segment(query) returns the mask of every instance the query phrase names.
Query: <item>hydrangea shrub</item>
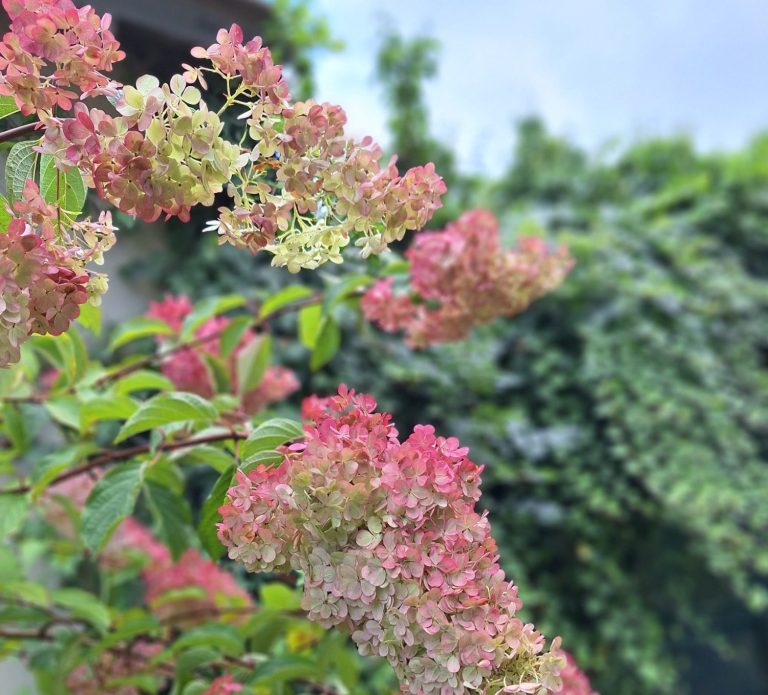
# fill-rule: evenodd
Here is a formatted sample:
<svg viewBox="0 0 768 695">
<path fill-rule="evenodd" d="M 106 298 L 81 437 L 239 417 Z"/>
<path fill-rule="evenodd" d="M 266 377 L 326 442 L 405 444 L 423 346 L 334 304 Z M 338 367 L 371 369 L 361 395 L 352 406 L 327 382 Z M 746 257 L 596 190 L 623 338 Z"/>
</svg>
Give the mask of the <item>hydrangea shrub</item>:
<svg viewBox="0 0 768 695">
<path fill-rule="evenodd" d="M 297 365 L 281 347 L 294 340 L 304 347 L 312 372 L 333 360 L 354 317 L 371 319 L 387 330 L 402 330 L 413 347 L 463 339 L 475 325 L 516 314 L 562 281 L 572 263 L 565 249 L 550 250 L 540 239 L 520 238 L 517 250 L 501 250 L 496 220 L 487 211 L 470 211 L 442 232 L 422 232 L 446 188 L 430 163 L 401 173 L 371 140 L 354 141 L 345 135 L 346 116 L 340 106 L 292 100 L 282 71 L 258 37 L 247 41 L 238 26 L 220 30 L 212 46 L 193 49 L 191 61 L 165 85 L 149 74 L 126 86 L 108 77 L 113 64 L 124 57 L 106 17 L 66 0 L 2 0 L 11 25 L 0 46 L 0 93 L 3 110 L 32 120 L 0 134 L 0 140 L 32 134 L 8 153 L 6 197 L 0 203 L 0 345 L 4 482 L 0 496 L 0 645 L 4 654 L 24 658 L 42 692 L 113 693 L 391 693 L 395 678 L 404 694 L 588 692 L 585 678 L 564 678 L 573 666 L 560 648 L 520 617 L 517 587 L 502 572 L 488 516 L 480 510 L 480 471 L 457 441 L 423 424 L 402 441 L 389 414 L 377 412 L 374 399 L 342 386 L 334 397 L 306 394 Z M 174 217 L 188 221 L 193 207 L 220 204 L 223 195 L 231 202 L 213 211 L 208 230 L 235 247 L 273 254 L 273 265 L 295 271 L 343 261 L 345 246 L 357 245 L 364 260 L 414 231 L 404 262 L 410 271 L 410 293 L 394 294 L 390 266 L 363 260 L 370 273 L 324 275 L 321 289 L 294 283 L 273 294 L 258 288 L 198 302 L 172 295 L 150 304 L 145 315 L 113 327 L 104 362 L 91 357 L 81 332 L 101 333 L 100 299 L 108 279 L 94 270 L 117 237 L 107 205 L 145 221 Z M 231 108 L 241 126 L 235 140 L 225 138 L 222 117 Z M 83 219 L 86 187 L 100 200 L 98 216 Z M 222 85 L 221 108 L 209 108 L 210 85 Z M 303 427 L 291 399 L 304 389 Z"/>
</svg>

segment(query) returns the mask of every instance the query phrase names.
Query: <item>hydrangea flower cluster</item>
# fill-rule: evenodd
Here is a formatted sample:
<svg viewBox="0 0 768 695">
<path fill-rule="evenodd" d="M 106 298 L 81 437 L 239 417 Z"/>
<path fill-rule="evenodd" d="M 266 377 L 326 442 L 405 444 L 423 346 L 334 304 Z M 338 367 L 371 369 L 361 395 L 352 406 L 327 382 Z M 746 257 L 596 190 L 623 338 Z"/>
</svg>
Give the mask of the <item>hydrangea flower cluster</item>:
<svg viewBox="0 0 768 695">
<path fill-rule="evenodd" d="M 473 326 L 487 323 L 500 316 L 510 317 L 522 312 L 535 300 L 558 286 L 572 267 L 573 262 L 566 248 L 561 246 L 552 252 L 541 239 L 534 237 L 520 237 L 517 249 L 504 251 L 501 246 L 497 219 L 487 210 L 468 211 L 442 231 L 419 233 L 406 253 L 410 266 L 410 293 L 396 294 L 393 278 L 382 279 L 368 289 L 361 302 L 361 307 L 366 317 L 388 331 L 405 330 L 407 341 L 412 347 L 423 348 L 430 344 L 460 340 L 469 334 Z"/>
<path fill-rule="evenodd" d="M 341 260 L 341 250 L 353 240 L 365 255 L 383 252 L 387 244 L 424 225 L 438 207 L 446 186 L 430 164 L 399 175 L 394 159 L 382 167 L 380 149 L 368 137 L 359 143 L 344 137 L 346 117 L 341 107 L 309 101 L 292 103 L 281 69 L 258 37 L 244 44 L 241 27 L 220 31 L 213 46 L 193 49 L 193 55 L 211 66 L 184 66 L 185 71 L 162 86 L 155 77 L 145 76 L 123 90 L 116 104 L 117 116 L 77 103 L 71 116 L 59 118 L 45 115 L 46 131 L 43 151 L 54 156 L 61 167 L 78 166 L 101 196 L 129 214 L 151 221 L 163 214 L 186 220 L 193 205 L 212 206 L 215 195 L 226 188 L 235 205 L 219 209 L 219 217 L 208 225 L 222 240 L 255 252 L 263 248 L 274 254 L 273 264 L 295 271 Z M 221 111 L 237 106 L 246 120 L 246 132 L 238 144 L 222 138 Z M 226 84 L 225 105 L 218 113 L 210 112 L 198 87 L 208 90 L 207 73 L 219 75 Z"/>
<path fill-rule="evenodd" d="M 196 205 L 212 205 L 216 194 L 220 193 L 238 169 L 241 154 L 239 146 L 220 137 L 223 125 L 218 115 L 209 111 L 197 88 L 189 85 L 178 75 L 162 87 L 156 77 L 145 75 L 137 81 L 136 87 L 125 86 L 115 108 L 122 115 L 114 117 L 99 109 L 88 109 L 83 103 L 75 105 L 73 118 L 48 118 L 43 151 L 54 156 L 62 168 L 77 166 L 85 173 L 99 195 L 126 213 L 148 221 L 156 220 L 162 213 L 188 221 L 190 209 Z"/>
<path fill-rule="evenodd" d="M 36 184 L 29 179 L 24 188 L 22 199 L 13 204 L 14 216 L 11 220 L 6 234 L 0 234 L 0 367 L 19 361 L 19 347 L 32 333 L 58 335 L 66 331 L 73 320 L 79 316 L 81 305 L 90 300 L 96 302 L 107 286 L 103 276 L 84 269 L 88 261 L 97 260 L 113 240 L 111 222 L 107 212 L 96 223 L 89 220 L 74 223 L 68 231 L 60 233 L 56 226 L 56 209 L 44 201 Z"/>
<path fill-rule="evenodd" d="M 10 19 L 10 31 L 5 34 L 0 45 L 0 94 L 13 97 L 22 114 L 50 112 L 57 107 L 67 110 L 71 109 L 73 100 L 83 97 L 115 93 L 115 86 L 103 73 L 111 70 L 114 63 L 125 57 L 109 28 L 111 19 L 109 13 L 100 18 L 89 5 L 78 9 L 70 0 L 3 0 L 2 5 Z"/>
<path fill-rule="evenodd" d="M 515 615 L 521 604 L 516 587 L 503 576 L 487 516 L 476 511 L 481 468 L 470 461 L 457 439 L 436 437 L 432 426 L 420 426 L 402 443 L 388 413 L 377 413 L 374 399 L 341 387 L 336 398 L 307 400 L 303 412 L 313 421 L 305 427 L 306 441 L 290 447 L 280 467 L 260 467 L 247 474 L 239 473 L 220 512 L 219 536 L 231 556 L 251 571 L 303 571 L 305 580 L 303 603 L 310 619 L 327 628 L 338 626 L 350 632 L 361 653 L 386 657 L 399 676 L 404 692 L 416 695 L 458 695 L 469 691 L 548 694 L 561 688 L 558 673 L 563 660 L 556 647 L 545 653 L 543 636 Z"/>
<path fill-rule="evenodd" d="M 214 377 L 205 359 L 220 359 L 220 342 L 218 337 L 230 321 L 222 317 L 215 317 L 202 324 L 196 331 L 196 339 L 201 342 L 194 347 L 185 347 L 170 354 L 161 365 L 162 373 L 173 382 L 177 389 L 194 393 L 206 398 L 212 397 L 216 391 Z M 282 366 L 271 366 L 266 369 L 259 386 L 245 393 L 239 394 L 241 409 L 248 414 L 255 414 L 273 403 L 283 400 L 296 391 L 300 385 L 294 372 Z M 159 340 L 161 346 L 170 344 L 169 338 L 176 341 L 184 320 L 192 310 L 192 304 L 186 296 L 166 295 L 162 301 L 150 302 L 147 315 L 164 321 L 175 332 L 176 336 L 162 336 Z M 224 366 L 228 372 L 233 392 L 237 391 L 236 362 L 238 353 L 250 344 L 257 337 L 253 331 L 247 329 L 238 345 L 228 357 Z"/>
</svg>

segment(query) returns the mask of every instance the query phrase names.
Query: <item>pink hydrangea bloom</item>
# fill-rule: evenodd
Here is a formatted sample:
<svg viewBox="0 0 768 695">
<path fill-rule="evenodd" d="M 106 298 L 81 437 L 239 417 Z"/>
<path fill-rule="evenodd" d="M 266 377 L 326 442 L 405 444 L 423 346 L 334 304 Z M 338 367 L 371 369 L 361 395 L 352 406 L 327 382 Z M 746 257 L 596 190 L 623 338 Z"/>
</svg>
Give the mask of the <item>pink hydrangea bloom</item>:
<svg viewBox="0 0 768 695">
<path fill-rule="evenodd" d="M 148 564 L 142 574 L 146 587 L 145 599 L 158 617 L 171 622 L 186 625 L 199 623 L 225 609 L 234 609 L 251 605 L 252 600 L 249 594 L 239 586 L 232 575 L 221 568 L 215 563 L 205 558 L 196 549 L 188 549 L 178 561 L 165 564 Z"/>
<path fill-rule="evenodd" d="M 163 374 L 171 380 L 177 389 L 194 393 L 209 399 L 216 393 L 214 377 L 204 357 L 221 358 L 220 336 L 231 320 L 225 317 L 215 316 L 203 323 L 195 332 L 196 345 L 174 351 L 163 360 L 161 367 Z M 300 385 L 294 371 L 281 366 L 271 366 L 266 369 L 261 382 L 256 388 L 239 395 L 243 412 L 252 416 L 273 403 L 283 400 L 296 391 Z M 178 338 L 184 319 L 192 312 L 192 304 L 186 296 L 166 294 L 162 301 L 150 303 L 147 315 L 161 320 L 168 324 L 176 336 L 159 336 L 158 341 L 161 347 Z M 237 346 L 224 361 L 232 390 L 237 393 L 237 380 L 236 367 L 238 354 L 258 336 L 255 332 L 249 329 L 243 334 Z"/>
<path fill-rule="evenodd" d="M 299 389 L 300 384 L 296 375 L 292 370 L 281 366 L 270 366 L 266 370 L 258 387 L 242 396 L 242 404 L 244 411 L 250 414 L 256 414 L 272 404 L 284 400 Z"/>
<path fill-rule="evenodd" d="M 504 251 L 501 247 L 497 220 L 489 211 L 475 210 L 467 213 L 441 231 L 419 233 L 406 253 L 411 266 L 410 293 L 396 295 L 392 277 L 381 280 L 368 289 L 361 302 L 361 307 L 366 317 L 388 331 L 404 330 L 409 344 L 414 347 L 424 347 L 428 344 L 461 340 L 469 334 L 473 326 L 487 323 L 498 317 L 510 317 L 522 312 L 532 302 L 560 284 L 574 263 L 563 246 L 551 252 L 542 240 L 534 237 L 520 237 L 517 249 Z"/>
<path fill-rule="evenodd" d="M 562 689 L 559 691 L 560 695 L 600 695 L 593 690 L 587 676 L 579 667 L 572 655 L 568 652 L 562 651 L 562 654 L 565 659 L 565 664 L 560 673 L 560 677 L 562 681 Z"/>
<path fill-rule="evenodd" d="M 142 524 L 133 517 L 128 517 L 118 527 L 106 545 L 99 558 L 101 566 L 110 569 L 118 569 L 127 565 L 132 555 L 142 555 L 148 567 L 166 567 L 172 564 L 171 556 L 167 547 L 158 541 L 154 535 Z"/>
<path fill-rule="evenodd" d="M 361 653 L 386 657 L 399 676 L 404 692 L 416 695 L 458 695 L 472 689 L 485 693 L 509 692 L 554 693 L 561 686 L 557 673 L 563 660 L 557 651 L 546 652 L 543 636 L 515 616 L 521 604 L 516 587 L 503 576 L 487 516 L 476 511 L 481 468 L 470 461 L 457 439 L 437 437 L 431 426 L 420 426 L 402 443 L 388 413 L 376 413 L 376 403 L 369 395 L 357 395 L 342 385 L 336 398 L 311 400 L 304 409 L 315 417 L 305 428 L 306 441 L 291 446 L 281 467 L 259 467 L 247 474 L 239 473 L 220 514 L 219 537 L 232 557 L 251 571 L 304 571 L 305 581 L 303 603 L 310 619 L 327 628 L 338 626 L 350 632 Z"/>
<path fill-rule="evenodd" d="M 167 293 L 162 301 L 150 301 L 147 313 L 148 317 L 155 318 L 165 322 L 173 331 L 178 333 L 181 329 L 184 319 L 191 313 L 193 306 L 187 295 L 174 295 Z"/>
<path fill-rule="evenodd" d="M 208 688 L 204 691 L 203 695 L 227 695 L 242 691 L 242 685 L 235 682 L 233 676 L 229 675 L 224 675 L 215 679 Z"/>
<path fill-rule="evenodd" d="M 13 96 L 17 105 L 25 115 L 43 111 L 52 112 L 55 107 L 67 110 L 71 109 L 73 100 L 98 93 L 114 93 L 114 86 L 103 73 L 111 70 L 114 63 L 125 57 L 110 29 L 110 14 L 98 16 L 90 6 L 78 8 L 69 0 L 3 0 L 3 6 L 11 20 L 10 29 L 0 44 L 0 94 Z"/>
</svg>

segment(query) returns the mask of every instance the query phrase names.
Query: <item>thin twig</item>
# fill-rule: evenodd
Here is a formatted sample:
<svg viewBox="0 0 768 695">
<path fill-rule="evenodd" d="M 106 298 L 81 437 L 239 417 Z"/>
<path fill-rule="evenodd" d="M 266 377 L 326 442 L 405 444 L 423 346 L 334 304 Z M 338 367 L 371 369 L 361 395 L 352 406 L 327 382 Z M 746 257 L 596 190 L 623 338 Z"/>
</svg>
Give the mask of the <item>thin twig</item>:
<svg viewBox="0 0 768 695">
<path fill-rule="evenodd" d="M 53 485 L 100 467 L 110 465 L 143 454 L 151 452 L 153 447 L 147 444 L 116 450 L 108 450 L 97 454 L 81 465 L 66 471 L 54 478 L 49 485 Z M 162 444 L 156 447 L 156 451 L 171 451 L 198 445 L 230 440 L 247 439 L 247 434 L 233 431 L 229 431 L 225 433 Z M 0 494 L 21 494 L 31 491 L 32 485 L 24 484 L 11 489 L 1 490 Z"/>
<path fill-rule="evenodd" d="M 25 124 L 0 132 L 0 143 L 12 140 L 34 132 L 39 127 L 43 125 L 38 121 Z"/>
</svg>

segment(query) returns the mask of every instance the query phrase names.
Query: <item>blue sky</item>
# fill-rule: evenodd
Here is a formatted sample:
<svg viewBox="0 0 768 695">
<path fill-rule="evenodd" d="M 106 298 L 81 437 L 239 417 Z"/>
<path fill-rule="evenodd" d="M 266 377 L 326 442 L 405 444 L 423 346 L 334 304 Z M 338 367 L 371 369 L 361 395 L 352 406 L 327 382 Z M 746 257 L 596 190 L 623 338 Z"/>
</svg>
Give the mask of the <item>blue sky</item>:
<svg viewBox="0 0 768 695">
<path fill-rule="evenodd" d="M 625 140 L 648 135 L 690 132 L 705 149 L 738 147 L 760 128 L 768 128 L 768 0 L 483 0 L 472 2 L 453 0 L 315 0 L 316 7 L 327 17 L 336 36 L 347 42 L 344 52 L 318 57 L 318 98 L 343 104 L 350 118 L 350 131 L 357 135 L 369 134 L 386 143 L 386 113 L 380 90 L 373 79 L 376 46 L 383 27 L 389 24 L 406 35 L 429 34 L 441 40 L 440 75 L 427 88 L 434 134 L 455 146 L 464 169 L 499 171 L 507 161 L 514 141 L 512 121 L 531 112 L 541 114 L 556 132 L 568 135 L 593 148 L 617 136 Z"/>
</svg>

